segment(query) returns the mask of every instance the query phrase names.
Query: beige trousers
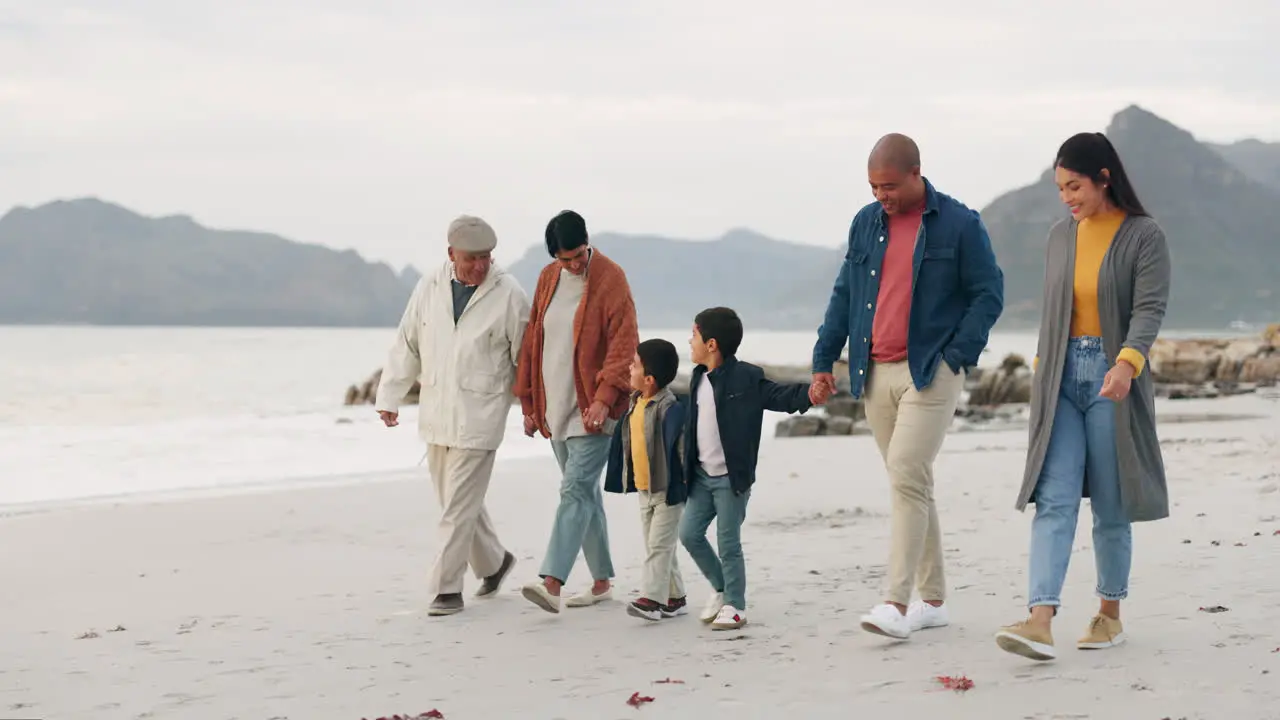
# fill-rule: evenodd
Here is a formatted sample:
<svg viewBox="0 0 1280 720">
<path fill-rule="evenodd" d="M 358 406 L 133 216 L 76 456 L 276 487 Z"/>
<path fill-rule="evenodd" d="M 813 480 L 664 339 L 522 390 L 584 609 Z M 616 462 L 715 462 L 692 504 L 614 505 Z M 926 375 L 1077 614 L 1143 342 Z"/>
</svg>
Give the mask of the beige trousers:
<svg viewBox="0 0 1280 720">
<path fill-rule="evenodd" d="M 914 585 L 921 599 L 927 601 L 945 601 L 946 589 L 940 526 L 934 496 L 933 464 L 952 421 L 964 383 L 964 373 L 954 373 L 945 363 L 940 363 L 931 385 L 922 391 L 915 389 L 906 361 L 894 363 L 873 363 L 864 400 L 866 417 L 883 459 L 891 483 L 891 544 L 886 601 L 905 605 L 909 603 Z"/>
<path fill-rule="evenodd" d="M 665 493 L 652 494 L 646 491 L 638 491 L 641 514 L 641 526 L 647 551 L 643 574 L 643 597 L 665 605 L 670 599 L 685 597 L 685 590 L 677 560 L 677 545 L 679 528 L 684 505 L 669 506 L 666 502 Z"/>
<path fill-rule="evenodd" d="M 439 549 L 431 573 L 429 591 L 435 594 L 453 594 L 462 592 L 465 573 L 468 563 L 477 578 L 489 577 L 500 569 L 506 551 L 500 542 L 484 504 L 496 456 L 496 451 L 455 448 L 438 445 L 428 445 L 428 466 L 442 512 L 439 524 Z"/>
</svg>

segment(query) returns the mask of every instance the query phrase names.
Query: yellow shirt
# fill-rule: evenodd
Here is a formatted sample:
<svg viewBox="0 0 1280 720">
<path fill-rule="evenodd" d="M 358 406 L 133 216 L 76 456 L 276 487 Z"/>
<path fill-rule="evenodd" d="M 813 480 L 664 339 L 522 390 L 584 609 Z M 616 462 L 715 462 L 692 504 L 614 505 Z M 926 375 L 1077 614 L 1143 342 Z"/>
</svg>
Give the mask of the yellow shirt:
<svg viewBox="0 0 1280 720">
<path fill-rule="evenodd" d="M 1073 307 L 1070 331 L 1071 337 L 1092 336 L 1101 338 L 1102 332 L 1098 300 L 1098 279 L 1104 257 L 1126 216 L 1122 211 L 1108 211 L 1080 221 L 1077 228 L 1073 291 Z M 1135 375 L 1141 374 L 1145 365 L 1145 359 L 1142 354 L 1130 348 L 1123 348 L 1116 359 L 1126 361 L 1135 368 Z M 1038 356 L 1033 363 L 1033 370 L 1038 369 Z"/>
<path fill-rule="evenodd" d="M 650 485 L 650 470 L 644 429 L 645 409 L 652 399 L 639 397 L 629 419 L 631 466 L 634 478 L 634 483 L 637 490 L 643 490 L 647 491 Z"/>
<path fill-rule="evenodd" d="M 1102 333 L 1098 302 L 1098 279 L 1103 259 L 1125 217 L 1124 212 L 1112 211 L 1084 219 L 1078 225 L 1076 240 L 1076 254 L 1074 271 L 1073 300 L 1073 309 L 1071 321 L 1071 337 L 1090 336 L 1100 337 Z"/>
</svg>

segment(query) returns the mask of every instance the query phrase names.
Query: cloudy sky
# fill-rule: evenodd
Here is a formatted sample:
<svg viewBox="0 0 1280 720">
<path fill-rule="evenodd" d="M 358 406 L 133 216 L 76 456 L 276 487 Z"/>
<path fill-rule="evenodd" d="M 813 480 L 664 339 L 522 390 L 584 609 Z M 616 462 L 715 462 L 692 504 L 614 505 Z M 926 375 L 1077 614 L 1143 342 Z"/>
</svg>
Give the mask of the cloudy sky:
<svg viewBox="0 0 1280 720">
<path fill-rule="evenodd" d="M 1067 134 L 1100 129 L 1126 104 L 1137 103 L 1207 139 L 1280 138 L 1280 4 L 1272 0 L 1055 2 L 917 0 L 911 3 L 729 0 L 578 0 L 369 0 L 361 10 L 351 0 L 0 0 L 0 209 L 92 194 L 150 214 L 188 213 L 206 225 L 267 230 L 401 264 L 438 258 L 449 219 L 462 212 L 481 214 L 497 228 L 505 260 L 539 240 L 547 218 L 564 207 L 582 211 L 590 228 L 705 238 L 742 225 L 785 239 L 832 245 L 841 242 L 852 211 L 868 201 L 864 158 L 875 138 L 891 130 L 912 134 L 922 147 L 926 174 L 941 188 L 979 208 L 1003 191 L 1035 179 Z"/>
</svg>

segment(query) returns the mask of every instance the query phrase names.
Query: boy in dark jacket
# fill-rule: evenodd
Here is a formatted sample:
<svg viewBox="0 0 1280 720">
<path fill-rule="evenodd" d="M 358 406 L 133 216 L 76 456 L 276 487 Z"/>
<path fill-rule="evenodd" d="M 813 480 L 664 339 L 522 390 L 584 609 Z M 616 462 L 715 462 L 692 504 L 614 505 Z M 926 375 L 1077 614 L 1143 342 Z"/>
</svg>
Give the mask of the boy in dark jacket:
<svg viewBox="0 0 1280 720">
<path fill-rule="evenodd" d="M 736 353 L 743 337 L 743 326 L 737 314 L 729 308 L 718 307 L 705 310 L 696 316 L 690 343 L 695 369 L 690 383 L 690 410 L 685 432 L 685 475 L 689 482 L 687 505 L 680 531 L 680 539 L 714 589 L 700 617 L 715 630 L 740 629 L 745 623 L 745 563 L 739 537 L 755 475 L 764 410 L 801 414 L 813 406 L 809 384 L 778 384 L 766 378 L 761 367 L 737 360 Z M 717 549 L 713 550 L 705 534 L 713 518 L 717 524 Z"/>
<path fill-rule="evenodd" d="M 647 553 L 644 569 L 643 595 L 627 605 L 629 615 L 652 621 L 687 613 L 684 587 L 676 558 L 678 533 L 687 492 L 680 449 L 684 427 L 685 410 L 668 387 L 678 374 L 679 356 L 673 344 L 665 340 L 653 339 L 639 344 L 630 368 L 633 393 L 630 407 L 617 424 L 611 444 L 605 479 L 605 491 L 619 493 L 638 492 L 642 527 L 645 536 Z"/>
</svg>

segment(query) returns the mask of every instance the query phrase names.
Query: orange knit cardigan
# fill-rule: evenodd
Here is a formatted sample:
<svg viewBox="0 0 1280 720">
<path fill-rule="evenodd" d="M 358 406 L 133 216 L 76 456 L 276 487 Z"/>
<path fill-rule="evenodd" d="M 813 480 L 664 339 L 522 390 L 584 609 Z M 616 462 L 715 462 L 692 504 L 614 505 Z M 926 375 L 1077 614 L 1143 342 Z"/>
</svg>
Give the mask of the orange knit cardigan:
<svg viewBox="0 0 1280 720">
<path fill-rule="evenodd" d="M 619 419 L 627 409 L 630 393 L 630 366 L 639 342 L 635 304 L 623 269 L 597 249 L 592 248 L 583 293 L 574 321 L 575 388 L 579 407 L 583 413 L 597 400 L 609 407 L 609 418 Z M 551 437 L 545 416 L 546 398 L 542 368 L 544 329 L 543 318 L 557 287 L 562 265 L 554 260 L 540 274 L 532 301 L 530 320 L 524 335 L 518 363 L 514 393 L 520 400 L 524 415 L 532 418 L 544 437 Z"/>
</svg>

